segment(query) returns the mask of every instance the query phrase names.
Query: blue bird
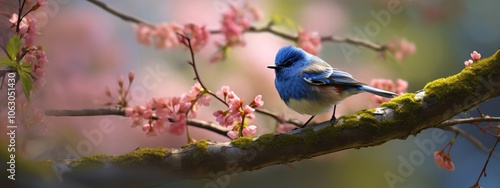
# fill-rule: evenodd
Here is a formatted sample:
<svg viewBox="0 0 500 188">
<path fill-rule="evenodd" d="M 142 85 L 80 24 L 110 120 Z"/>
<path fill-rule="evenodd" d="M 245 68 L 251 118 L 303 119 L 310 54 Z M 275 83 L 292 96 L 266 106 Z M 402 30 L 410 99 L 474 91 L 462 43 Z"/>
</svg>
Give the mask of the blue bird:
<svg viewBox="0 0 500 188">
<path fill-rule="evenodd" d="M 353 78 L 351 74 L 332 67 L 327 63 L 318 57 L 310 54 L 299 48 L 291 46 L 287 46 L 280 49 L 277 53 L 275 59 L 275 65 L 270 65 L 266 68 L 274 69 L 276 75 L 275 82 L 275 86 L 281 98 L 286 104 L 290 108 L 299 113 L 304 114 L 313 115 L 302 127 L 306 126 L 316 115 L 328 112 L 333 108 L 332 122 L 336 119 L 335 114 L 336 105 L 344 99 L 355 94 L 365 91 L 377 95 L 388 98 L 392 98 L 398 95 L 395 93 L 371 87 L 364 84 Z"/>
</svg>

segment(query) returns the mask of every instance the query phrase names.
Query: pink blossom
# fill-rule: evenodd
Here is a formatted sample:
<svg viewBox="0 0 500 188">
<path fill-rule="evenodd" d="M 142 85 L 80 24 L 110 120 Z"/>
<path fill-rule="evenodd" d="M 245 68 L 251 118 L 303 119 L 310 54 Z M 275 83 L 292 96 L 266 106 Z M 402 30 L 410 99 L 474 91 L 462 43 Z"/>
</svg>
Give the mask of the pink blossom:
<svg viewBox="0 0 500 188">
<path fill-rule="evenodd" d="M 260 19 L 260 14 L 256 8 L 246 5 L 242 7 L 238 7 L 234 4 L 230 4 L 230 9 L 222 14 L 221 25 L 221 32 L 224 37 L 225 41 L 223 42 L 216 41 L 216 45 L 219 50 L 214 54 L 210 60 L 211 63 L 213 63 L 224 60 L 226 56 L 226 50 L 231 47 L 238 46 L 243 46 L 246 44 L 243 38 L 243 32 L 251 28 L 251 24 L 256 20 Z"/>
<path fill-rule="evenodd" d="M 386 46 L 387 50 L 393 54 L 395 59 L 398 61 L 401 61 L 410 55 L 414 54 L 416 51 L 416 45 L 406 39 L 402 38 L 398 39 L 393 39 L 386 44 Z"/>
<path fill-rule="evenodd" d="M 244 128 L 243 128 L 242 132 L 243 136 L 251 136 L 255 135 L 257 131 L 257 127 L 254 125 L 250 125 L 248 126 Z"/>
<path fill-rule="evenodd" d="M 23 17 L 23 18 L 20 23 L 19 29 L 19 35 L 21 36 L 25 34 L 28 31 L 29 25 L 27 18 L 28 17 Z M 18 15 L 14 13 L 9 20 L 10 23 L 12 23 L 12 27 L 18 26 L 17 25 L 19 17 Z"/>
<path fill-rule="evenodd" d="M 47 3 L 48 5 L 48 1 L 46 0 L 37 0 L 38 7 L 39 5 L 41 7 L 46 5 Z"/>
<path fill-rule="evenodd" d="M 231 138 L 231 139 L 235 139 L 238 138 L 238 132 L 233 130 L 227 132 L 227 136 Z"/>
<path fill-rule="evenodd" d="M 282 123 L 278 124 L 278 127 L 275 132 L 278 133 L 285 133 L 296 128 L 296 126 L 289 124 L 280 124 Z"/>
<path fill-rule="evenodd" d="M 143 132 L 145 132 L 147 137 L 152 136 L 157 136 L 157 129 L 153 129 L 155 128 L 151 125 L 149 124 L 144 124 L 142 127 Z"/>
<path fill-rule="evenodd" d="M 201 27 L 194 24 L 185 24 L 183 30 L 185 35 L 190 38 L 192 47 L 194 51 L 197 51 L 206 45 L 207 42 L 210 35 L 210 33 L 206 28 L 205 26 L 201 26 Z"/>
<path fill-rule="evenodd" d="M 473 61 L 477 61 L 481 58 L 481 54 L 476 51 L 474 51 L 471 53 L 471 57 Z"/>
<path fill-rule="evenodd" d="M 395 93 L 400 94 L 402 94 L 406 92 L 409 84 L 408 83 L 406 80 L 398 79 L 397 78 L 396 84 Z"/>
<path fill-rule="evenodd" d="M 140 106 L 135 106 L 137 107 L 133 108 L 128 107 L 124 109 L 125 111 L 125 117 L 128 117 L 132 119 L 133 121 L 131 127 L 141 126 L 144 120 L 149 118 L 150 117 L 144 118 L 143 114 L 146 109 L 147 108 Z"/>
<path fill-rule="evenodd" d="M 286 123 L 286 118 L 284 114 L 281 114 L 277 117 L 279 118 L 278 122 L 278 126 L 275 131 L 277 133 L 284 133 L 294 129 L 297 126 L 290 124 Z"/>
<path fill-rule="evenodd" d="M 212 114 L 216 117 L 216 121 L 221 125 L 227 127 L 232 126 L 234 123 L 234 118 L 231 116 L 229 116 L 229 112 L 227 111 L 218 110 Z"/>
<path fill-rule="evenodd" d="M 175 117 L 174 121 L 168 128 L 167 132 L 168 132 L 175 135 L 180 135 L 185 131 L 186 123 L 186 118 L 185 114 L 177 114 L 179 115 Z"/>
<path fill-rule="evenodd" d="M 138 43 L 141 44 L 149 46 L 151 43 L 151 36 L 152 36 L 154 32 L 153 28 L 150 27 L 142 24 L 138 24 L 140 25 L 134 25 L 135 32 Z"/>
<path fill-rule="evenodd" d="M 433 155 L 434 157 L 434 159 L 438 167 L 442 168 L 444 165 L 444 160 L 443 151 L 435 151 Z"/>
<path fill-rule="evenodd" d="M 163 23 L 156 25 L 146 25 L 142 24 L 134 25 L 135 32 L 138 43 L 148 46 L 153 42 L 157 49 L 166 49 L 178 46 L 179 44 L 183 43 L 185 39 L 179 36 L 180 33 L 190 38 L 192 47 L 194 51 L 198 51 L 205 46 L 210 36 L 210 32 L 206 28 L 205 26 L 200 26 L 193 24 L 185 24 L 184 26 L 174 23 Z"/>
<path fill-rule="evenodd" d="M 36 20 L 30 17 L 27 18 L 28 24 L 28 29 L 26 35 L 24 36 L 25 42 L 24 46 L 25 46 L 29 47 L 34 46 L 34 42 L 35 36 L 39 34 L 39 27 L 38 29 Z"/>
<path fill-rule="evenodd" d="M 130 84 L 134 79 L 135 75 L 134 71 L 129 71 L 128 77 L 129 79 Z"/>
<path fill-rule="evenodd" d="M 245 105 L 244 109 L 243 107 L 243 113 L 246 115 L 251 114 L 256 110 L 248 105 Z"/>
<path fill-rule="evenodd" d="M 227 96 L 228 99 L 232 99 L 239 100 L 241 99 L 233 92 L 235 91 L 230 91 Z"/>
<path fill-rule="evenodd" d="M 124 109 L 125 115 L 125 117 L 132 117 L 134 113 L 134 112 L 133 108 L 129 107 L 125 107 Z"/>
<path fill-rule="evenodd" d="M 228 86 L 223 86 L 220 88 L 221 89 L 217 91 L 216 94 L 223 97 L 225 100 L 228 95 L 230 91 L 230 87 Z"/>
<path fill-rule="evenodd" d="M 465 67 L 470 67 L 473 63 L 474 61 L 470 59 L 464 62 Z"/>
<path fill-rule="evenodd" d="M 455 170 L 455 168 L 454 164 L 449 156 L 449 154 L 444 155 L 444 154 L 443 150 L 438 151 L 434 152 L 434 158 L 436 163 L 439 168 L 443 168 L 449 171 L 451 171 Z"/>
<path fill-rule="evenodd" d="M 314 55 L 318 55 L 322 47 L 321 38 L 317 32 L 312 32 L 310 33 L 306 31 L 300 31 L 298 35 L 298 39 L 297 43 L 298 47 L 302 48 L 305 51 L 309 53 Z"/>
<path fill-rule="evenodd" d="M 240 45 L 244 45 L 244 41 L 241 37 L 243 33 L 243 31 L 249 27 L 247 19 L 244 14 L 242 14 L 236 6 L 237 5 L 232 4 L 230 5 L 230 9 L 229 11 L 222 14 L 221 27 L 221 32 L 224 36 L 227 42 L 232 44 L 235 45 L 239 44 Z"/>
<path fill-rule="evenodd" d="M 264 103 L 262 100 L 262 95 L 258 95 L 255 97 L 254 98 L 251 104 L 250 105 L 251 107 L 256 108 L 261 107 L 265 104 Z"/>
<path fill-rule="evenodd" d="M 200 105 L 209 106 L 211 102 L 211 97 L 208 95 L 204 94 L 204 90 L 202 86 L 197 82 L 192 86 L 190 91 L 186 95 L 182 95 L 181 97 L 183 101 L 192 103 L 196 102 L 198 103 L 196 103 L 199 107 Z M 199 95 L 203 95 L 200 97 L 199 97 Z M 197 99 L 198 97 L 200 98 L 198 99 Z"/>
<path fill-rule="evenodd" d="M 166 49 L 174 47 L 180 44 L 179 38 L 177 37 L 178 33 L 182 33 L 183 29 L 181 26 L 175 23 L 163 23 L 158 25 L 152 26 L 141 24 L 135 26 L 136 34 L 137 39 L 140 44 L 149 45 L 153 42 L 157 49 Z"/>
<path fill-rule="evenodd" d="M 232 112 L 232 114 L 235 113 L 239 113 L 239 109 L 242 107 L 243 103 L 244 102 L 240 99 L 236 97 L 237 98 L 233 98 L 229 100 L 229 108 Z"/>
<path fill-rule="evenodd" d="M 408 86 L 408 82 L 404 80 L 400 79 L 397 79 L 395 87 L 393 81 L 388 79 L 372 79 L 370 86 L 375 88 L 382 89 L 384 90 L 393 92 L 399 95 L 406 93 Z M 374 101 L 378 104 L 389 101 L 390 99 L 375 95 L 373 95 L 373 97 Z"/>
<path fill-rule="evenodd" d="M 179 39 L 177 35 L 182 31 L 182 27 L 179 25 L 175 23 L 162 23 L 156 27 L 152 37 L 155 39 L 155 47 L 158 49 L 166 49 L 174 47 L 180 44 L 180 43 Z"/>
<path fill-rule="evenodd" d="M 481 58 L 481 54 L 476 51 L 474 51 L 470 54 L 472 59 L 470 59 L 464 62 L 465 67 L 470 67 L 473 63 L 477 61 Z"/>
<path fill-rule="evenodd" d="M 205 106 L 209 106 L 211 102 L 211 97 L 208 95 L 204 93 L 204 89 L 203 88 L 199 83 L 195 83 L 192 87 L 190 91 L 186 94 L 181 95 L 181 100 L 190 105 L 184 107 L 189 108 L 191 104 L 195 103 L 195 104 L 191 110 L 190 115 L 192 115 L 192 117 L 196 116 L 196 112 L 198 108 L 202 105 Z"/>
<path fill-rule="evenodd" d="M 36 48 L 38 49 L 31 50 L 26 54 L 24 60 L 31 65 L 32 73 L 32 78 L 36 88 L 40 88 L 44 85 L 45 81 L 44 77 L 46 76 L 46 67 L 48 63 L 48 61 L 47 57 L 45 53 L 41 48 Z"/>
<path fill-rule="evenodd" d="M 34 11 L 38 9 L 43 6 L 44 6 L 48 3 L 47 0 L 37 0 L 37 2 L 30 10 L 30 11 Z"/>
</svg>

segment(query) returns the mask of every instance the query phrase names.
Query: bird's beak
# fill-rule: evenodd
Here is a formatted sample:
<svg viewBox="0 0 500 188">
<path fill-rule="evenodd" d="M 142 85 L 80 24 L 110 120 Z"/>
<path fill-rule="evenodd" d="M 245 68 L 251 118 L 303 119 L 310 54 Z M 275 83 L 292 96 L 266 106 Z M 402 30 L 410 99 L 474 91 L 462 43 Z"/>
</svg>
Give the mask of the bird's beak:
<svg viewBox="0 0 500 188">
<path fill-rule="evenodd" d="M 280 67 L 273 65 L 268 65 L 267 68 L 272 69 L 277 69 Z"/>
</svg>

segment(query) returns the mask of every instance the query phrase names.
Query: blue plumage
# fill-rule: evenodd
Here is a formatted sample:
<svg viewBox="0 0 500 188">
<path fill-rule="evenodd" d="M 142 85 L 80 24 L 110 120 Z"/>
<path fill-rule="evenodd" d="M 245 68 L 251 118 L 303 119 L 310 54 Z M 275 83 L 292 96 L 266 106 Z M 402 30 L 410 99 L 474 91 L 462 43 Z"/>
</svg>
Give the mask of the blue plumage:
<svg viewBox="0 0 500 188">
<path fill-rule="evenodd" d="M 349 73 L 333 68 L 321 59 L 302 50 L 302 49 L 291 46 L 286 46 L 279 50 L 275 58 L 275 64 L 267 67 L 275 70 L 276 76 L 275 85 L 282 100 L 292 109 L 302 114 L 314 115 L 305 123 L 307 124 L 315 115 L 327 112 L 338 103 L 347 97 L 365 91 L 384 97 L 391 98 L 398 94 L 367 86 L 353 78 Z M 335 120 L 335 110 L 332 119 Z"/>
</svg>

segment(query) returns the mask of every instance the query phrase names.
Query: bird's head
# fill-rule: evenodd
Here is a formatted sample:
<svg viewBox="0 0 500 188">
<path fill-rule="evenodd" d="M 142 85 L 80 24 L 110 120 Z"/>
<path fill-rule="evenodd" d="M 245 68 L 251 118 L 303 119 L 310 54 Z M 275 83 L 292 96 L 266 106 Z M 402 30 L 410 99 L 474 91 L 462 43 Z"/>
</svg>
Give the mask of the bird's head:
<svg viewBox="0 0 500 188">
<path fill-rule="evenodd" d="M 303 50 L 299 48 L 291 46 L 285 46 L 280 49 L 277 53 L 275 59 L 275 65 L 272 65 L 266 66 L 271 69 L 275 69 L 276 75 L 278 77 L 279 77 L 287 75 L 295 75 L 303 68 L 308 65 L 309 54 Z"/>
</svg>

